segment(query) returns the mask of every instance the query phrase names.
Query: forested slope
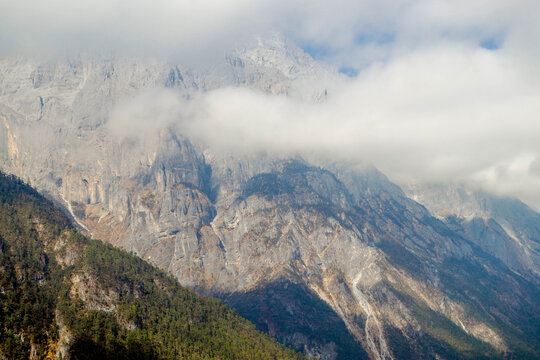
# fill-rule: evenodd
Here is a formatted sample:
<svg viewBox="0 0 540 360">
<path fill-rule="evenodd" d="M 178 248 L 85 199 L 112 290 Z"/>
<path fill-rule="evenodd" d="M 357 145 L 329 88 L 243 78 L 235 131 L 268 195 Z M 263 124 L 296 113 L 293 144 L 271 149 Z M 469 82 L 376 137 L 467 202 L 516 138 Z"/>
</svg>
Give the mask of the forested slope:
<svg viewBox="0 0 540 360">
<path fill-rule="evenodd" d="M 96 240 L 89 240 L 72 227 L 68 218 L 50 202 L 16 178 L 0 174 L 0 358 L 15 359 L 179 359 L 298 359 L 302 357 L 255 329 L 253 325 L 236 314 L 218 300 L 201 296 L 180 286 L 175 279 L 133 255 Z"/>
</svg>

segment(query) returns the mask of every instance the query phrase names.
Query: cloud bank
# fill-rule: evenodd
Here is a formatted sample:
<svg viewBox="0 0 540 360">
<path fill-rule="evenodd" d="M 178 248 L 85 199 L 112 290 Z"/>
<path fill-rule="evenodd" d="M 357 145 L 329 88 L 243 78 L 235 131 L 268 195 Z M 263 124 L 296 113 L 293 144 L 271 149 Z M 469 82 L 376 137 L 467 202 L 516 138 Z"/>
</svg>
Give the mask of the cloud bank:
<svg viewBox="0 0 540 360">
<path fill-rule="evenodd" d="M 313 104 L 282 97 L 273 97 L 244 89 L 226 88 L 203 95 L 190 106 L 189 114 L 181 114 L 183 130 L 214 146 L 228 150 L 268 150 L 330 155 L 349 160 L 370 161 L 397 181 L 444 181 L 449 180 L 472 181 L 496 193 L 518 196 L 530 204 L 540 205 L 540 81 L 529 78 L 529 70 L 514 59 L 482 48 L 472 50 L 468 48 L 445 46 L 403 56 L 385 65 L 370 67 L 329 95 L 327 103 Z"/>
<path fill-rule="evenodd" d="M 217 148 L 229 151 L 256 150 L 320 154 L 372 162 L 397 181 L 420 180 L 428 181 L 457 180 L 472 181 L 491 191 L 516 196 L 540 209 L 540 25 L 536 16 L 540 13 L 540 2 L 531 0 L 452 0 L 337 0 L 333 1 L 279 0 L 248 1 L 244 0 L 199 1 L 83 0 L 20 1 L 0 0 L 0 55 L 45 49 L 54 52 L 102 51 L 128 55 L 161 56 L 192 64 L 220 61 L 224 51 L 249 41 L 251 36 L 279 32 L 297 43 L 316 58 L 357 75 L 336 87 L 324 104 L 313 104 L 290 98 L 270 96 L 246 89 L 226 88 L 199 95 L 189 103 L 173 95 L 140 95 L 135 112 L 128 102 L 115 110 L 114 119 L 139 119 L 141 125 L 150 116 L 160 124 L 176 123 L 183 131 Z"/>
<path fill-rule="evenodd" d="M 341 67 L 363 68 L 374 61 L 383 61 L 407 52 L 444 41 L 466 43 L 483 43 L 489 46 L 512 46 L 515 51 L 534 56 L 540 55 L 538 48 L 540 37 L 537 15 L 540 11 L 540 3 L 533 0 L 478 0 L 473 2 L 462 0 L 262 0 L 255 1 L 243 0 L 76 0 L 19 0 L 0 0 L 0 51 L 2 55 L 20 51 L 103 51 L 121 54 L 177 57 L 181 61 L 206 62 L 255 35 L 279 32 L 325 60 Z"/>
<path fill-rule="evenodd" d="M 281 155 L 298 154 L 357 162 L 371 162 L 397 182 L 465 180 L 499 194 L 516 196 L 540 209 L 540 120 L 540 80 L 529 77 L 535 70 L 512 56 L 482 48 L 445 44 L 402 56 L 384 64 L 375 64 L 361 72 L 357 77 L 336 83 L 326 102 L 315 103 L 284 96 L 273 96 L 246 88 L 229 87 L 199 94 L 187 102 L 169 92 L 139 97 L 117 109 L 116 116 L 124 121 L 113 120 L 121 129 L 132 128 L 139 134 L 144 123 L 177 125 L 180 131 L 218 151 L 242 152 L 270 151 Z M 126 126 L 126 120 L 138 126 Z"/>
</svg>

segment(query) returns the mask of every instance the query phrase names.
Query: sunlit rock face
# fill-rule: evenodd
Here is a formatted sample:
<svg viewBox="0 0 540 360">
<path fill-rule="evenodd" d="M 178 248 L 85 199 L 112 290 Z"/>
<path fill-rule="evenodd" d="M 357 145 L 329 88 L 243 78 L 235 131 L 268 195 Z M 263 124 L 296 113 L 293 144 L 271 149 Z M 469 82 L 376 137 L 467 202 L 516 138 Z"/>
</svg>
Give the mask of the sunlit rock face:
<svg viewBox="0 0 540 360">
<path fill-rule="evenodd" d="M 538 319 L 538 214 L 519 203 L 477 195 L 455 196 L 459 191 L 430 188 L 401 189 L 373 167 L 324 162 L 315 164 L 296 157 L 263 154 L 225 154 L 186 136 L 181 127 L 171 122 L 147 128 L 125 121 L 125 134 L 109 125 L 111 109 L 125 100 L 147 90 L 168 88 L 183 99 L 223 86 L 248 87 L 274 95 L 296 96 L 306 101 L 324 101 L 328 91 L 316 80 L 340 77 L 283 39 L 274 38 L 254 48 L 231 52 L 218 67 L 205 71 L 159 61 L 124 59 L 81 59 L 65 61 L 39 61 L 18 58 L 4 59 L 0 64 L 0 169 L 23 178 L 63 207 L 78 225 L 94 236 L 135 253 L 173 274 L 185 285 L 223 298 L 266 332 L 318 359 L 341 359 L 458 358 L 468 356 L 502 357 L 511 354 L 534 357 L 538 355 L 537 325 L 530 319 Z"/>
</svg>

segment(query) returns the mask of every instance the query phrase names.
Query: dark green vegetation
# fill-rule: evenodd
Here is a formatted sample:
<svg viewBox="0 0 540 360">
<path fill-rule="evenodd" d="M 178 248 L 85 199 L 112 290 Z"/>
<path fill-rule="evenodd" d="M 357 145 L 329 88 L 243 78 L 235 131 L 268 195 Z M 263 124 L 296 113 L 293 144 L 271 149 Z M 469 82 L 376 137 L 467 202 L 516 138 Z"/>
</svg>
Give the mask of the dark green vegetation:
<svg viewBox="0 0 540 360">
<path fill-rule="evenodd" d="M 362 347 L 349 332 L 344 323 L 328 305 L 303 285 L 293 283 L 287 280 L 279 280 L 245 293 L 233 294 L 226 298 L 226 302 L 236 309 L 243 316 L 252 321 L 263 331 L 268 332 L 282 342 L 292 344 L 300 351 L 305 344 L 295 343 L 295 339 L 305 338 L 309 342 L 310 348 L 316 344 L 325 344 L 326 349 L 332 349 L 340 360 L 368 359 L 368 355 Z"/>
<path fill-rule="evenodd" d="M 496 351 L 488 345 L 468 334 L 446 317 L 432 310 L 423 302 L 403 292 L 396 291 L 396 294 L 400 299 L 412 312 L 424 331 L 423 336 L 416 341 L 417 347 L 413 353 L 425 353 L 427 349 L 434 349 L 437 354 L 441 355 L 445 358 L 456 359 L 489 359 L 500 358 Z M 407 348 L 407 343 L 394 344 L 394 347 L 403 351 Z M 398 339 L 390 337 L 394 342 Z"/>
<path fill-rule="evenodd" d="M 517 359 L 540 359 L 540 288 L 526 279 L 509 270 L 500 261 L 485 254 L 479 254 L 476 262 L 469 259 L 449 259 L 444 262 L 440 270 L 441 280 L 444 284 L 447 293 L 462 304 L 464 308 L 476 317 L 498 331 L 511 350 L 509 357 Z"/>
<path fill-rule="evenodd" d="M 294 187 L 287 181 L 278 176 L 278 174 L 270 173 L 264 173 L 255 176 L 249 180 L 245 186 L 243 193 L 243 197 L 247 198 L 248 197 L 255 194 L 263 196 L 269 199 L 275 196 L 282 194 L 286 194 L 290 193 L 294 191 Z"/>
<path fill-rule="evenodd" d="M 255 329 L 254 325 L 234 313 L 218 300 L 200 296 L 182 287 L 171 277 L 134 256 L 98 241 L 87 239 L 73 229 L 65 215 L 32 189 L 15 178 L 0 174 L 0 357 L 11 359 L 28 359 L 31 353 L 38 359 L 56 358 L 57 351 L 74 359 L 297 359 L 302 356 L 284 347 Z"/>
<path fill-rule="evenodd" d="M 399 358 L 408 358 L 407 354 L 425 354 L 424 358 L 430 358 L 430 349 L 434 349 L 439 354 L 451 359 L 540 359 L 540 317 L 540 289 L 533 283 L 511 271 L 500 261 L 476 249 L 475 260 L 448 258 L 438 266 L 438 273 L 445 293 L 464 308 L 468 314 L 491 327 L 501 336 L 510 350 L 508 353 L 499 353 L 489 346 L 466 333 L 446 317 L 430 309 L 424 301 L 418 298 L 404 287 L 388 284 L 393 290 L 396 296 L 411 310 L 424 332 L 423 336 L 415 341 L 416 345 L 413 350 L 411 342 L 406 339 L 400 339 L 399 331 L 387 330 L 391 335 L 389 341 L 396 354 L 403 353 Z M 386 253 L 394 265 L 404 268 L 419 278 L 426 277 L 426 271 L 413 253 L 398 245 L 390 242 L 381 242 L 380 246 Z"/>
<path fill-rule="evenodd" d="M 323 222 L 326 217 L 336 219 L 344 228 L 354 228 L 367 223 L 366 241 L 382 250 L 392 266 L 406 272 L 412 279 L 431 285 L 443 294 L 446 299 L 463 309 L 464 319 L 484 324 L 494 332 L 492 339 L 502 339 L 502 345 L 496 349 L 482 339 L 470 324 L 459 326 L 451 309 L 446 312 L 427 303 L 421 292 L 404 284 L 388 283 L 380 284 L 380 289 L 370 288 L 373 302 L 383 305 L 390 304 L 387 294 L 391 293 L 409 312 L 416 324 L 403 329 L 393 328 L 390 320 L 385 323 L 385 335 L 392 354 L 398 359 L 540 359 L 540 289 L 537 281 L 512 271 L 502 262 L 489 254 L 410 200 L 397 201 L 393 196 L 362 194 L 354 199 L 347 189 L 334 182 L 317 180 L 334 176 L 323 170 L 292 162 L 279 171 L 254 176 L 245 185 L 243 197 L 256 196 L 272 202 L 286 211 L 298 210 Z M 302 345 L 297 339 L 302 338 L 309 348 L 321 348 L 330 343 L 334 343 L 338 359 L 361 358 L 367 355 L 350 341 L 351 336 L 336 314 L 306 288 L 287 281 L 276 281 L 249 292 L 228 296 L 226 301 L 242 315 L 254 322 L 258 328 L 299 349 Z M 347 216 L 342 221 L 338 215 L 345 212 Z M 339 205 L 343 198 L 350 206 Z M 365 326 L 359 316 L 360 329 Z"/>
</svg>

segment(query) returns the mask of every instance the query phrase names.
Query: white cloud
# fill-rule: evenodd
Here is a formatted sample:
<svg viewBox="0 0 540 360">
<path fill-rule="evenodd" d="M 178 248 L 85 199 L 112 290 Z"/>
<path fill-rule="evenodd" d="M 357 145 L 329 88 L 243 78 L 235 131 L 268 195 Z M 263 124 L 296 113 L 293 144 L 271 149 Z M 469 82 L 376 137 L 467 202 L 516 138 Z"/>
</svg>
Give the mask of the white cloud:
<svg viewBox="0 0 540 360">
<path fill-rule="evenodd" d="M 129 106 L 115 110 L 116 120 L 139 118 L 138 125 L 158 111 L 162 125 L 180 117 L 182 130 L 215 146 L 230 149 L 269 149 L 273 151 L 331 153 L 336 156 L 371 161 L 395 179 L 421 178 L 426 180 L 473 179 L 496 191 L 519 196 L 540 206 L 538 191 L 540 183 L 540 62 L 540 2 L 532 0 L 344 0 L 325 1 L 315 0 L 220 0 L 177 1 L 73 0 L 0 0 L 0 48 L 3 55 L 15 51 L 51 49 L 55 51 L 113 51 L 121 54 L 167 56 L 193 64 L 221 59 L 222 52 L 256 35 L 278 31 L 305 47 L 315 49 L 321 59 L 335 65 L 356 68 L 360 74 L 331 93 L 327 104 L 311 104 L 288 98 L 269 96 L 244 89 L 222 89 L 201 95 L 188 104 L 168 96 L 142 95 L 137 112 L 129 115 Z M 485 42 L 496 48 L 488 51 L 478 45 Z"/>
<path fill-rule="evenodd" d="M 287 97 L 271 96 L 241 88 L 226 88 L 202 94 L 189 105 L 189 113 L 180 112 L 181 130 L 219 149 L 230 151 L 251 151 L 260 150 L 333 156 L 337 158 L 371 162 L 398 181 L 424 180 L 429 181 L 463 180 L 476 182 L 498 193 L 518 196 L 531 204 L 540 200 L 537 194 L 540 178 L 532 165 L 540 159 L 540 120 L 539 81 L 528 79 L 528 68 L 507 54 L 476 47 L 443 44 L 393 59 L 383 65 L 373 65 L 331 92 L 327 102 L 320 104 L 309 103 Z"/>
<path fill-rule="evenodd" d="M 325 49 L 325 59 L 349 66 L 365 65 L 366 59 L 350 56 L 354 54 L 384 58 L 445 39 L 451 41 L 478 41 L 495 37 L 508 40 L 522 51 L 532 44 L 522 43 L 523 37 L 538 40 L 539 30 L 535 16 L 540 10 L 538 2 L 527 0 L 479 0 L 475 1 L 455 0 L 263 0 L 256 1 L 242 0 L 129 0 L 49 0 L 0 0 L 0 47 L 4 54 L 17 50 L 98 51 L 178 57 L 184 61 L 205 61 L 254 35 L 277 31 L 302 44 Z"/>
<path fill-rule="evenodd" d="M 175 93 L 169 90 L 159 89 L 148 89 L 140 92 L 132 97 L 124 99 L 117 104 L 110 113 L 107 126 L 112 134 L 122 139 L 127 138 L 140 138 L 154 135 L 163 128 L 170 125 L 183 112 L 185 113 L 186 102 Z"/>
</svg>

